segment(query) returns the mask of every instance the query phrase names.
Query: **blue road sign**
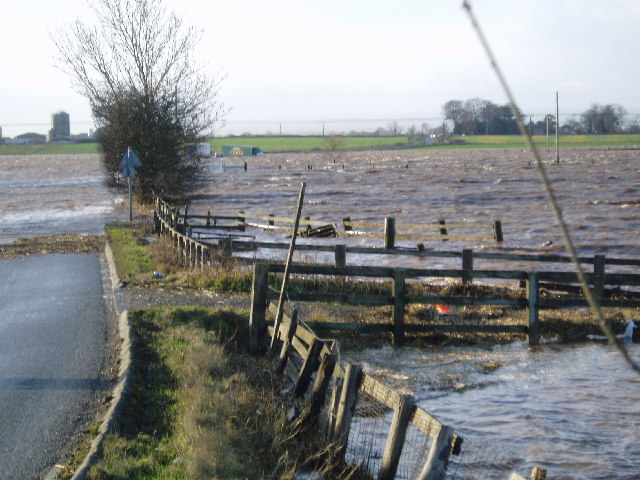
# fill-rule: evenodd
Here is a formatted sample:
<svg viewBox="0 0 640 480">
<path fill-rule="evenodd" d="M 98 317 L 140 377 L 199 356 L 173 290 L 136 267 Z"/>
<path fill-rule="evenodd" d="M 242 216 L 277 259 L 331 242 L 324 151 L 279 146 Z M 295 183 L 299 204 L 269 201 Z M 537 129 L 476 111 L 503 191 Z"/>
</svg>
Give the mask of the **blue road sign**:
<svg viewBox="0 0 640 480">
<path fill-rule="evenodd" d="M 119 166 L 122 170 L 125 177 L 133 177 L 136 173 L 135 169 L 141 167 L 142 164 L 134 149 L 128 146 L 127 152 L 124 154 Z"/>
</svg>

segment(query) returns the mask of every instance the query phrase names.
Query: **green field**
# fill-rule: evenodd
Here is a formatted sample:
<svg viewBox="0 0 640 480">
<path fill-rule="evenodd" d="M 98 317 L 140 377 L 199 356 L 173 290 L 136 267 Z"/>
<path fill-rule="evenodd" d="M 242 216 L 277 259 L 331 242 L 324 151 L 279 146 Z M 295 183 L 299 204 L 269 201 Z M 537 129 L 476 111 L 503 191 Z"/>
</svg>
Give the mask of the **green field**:
<svg viewBox="0 0 640 480">
<path fill-rule="evenodd" d="M 338 146 L 340 150 L 411 148 L 437 149 L 442 148 L 526 148 L 526 142 L 523 137 L 517 135 L 509 136 L 458 136 L 453 138 L 454 144 L 421 146 L 404 136 L 384 137 L 377 136 L 365 137 L 339 137 Z M 246 145 L 257 146 L 265 152 L 303 152 L 332 150 L 328 137 L 314 136 L 278 136 L 276 137 L 225 137 L 208 139 L 214 152 L 221 152 L 223 144 Z M 95 142 L 78 144 L 0 145 L 0 155 L 66 154 L 90 154 L 99 152 L 99 145 Z M 622 134 L 618 135 L 565 135 L 560 137 L 560 147 L 583 147 L 628 146 L 640 145 L 640 134 Z M 547 136 L 534 136 L 534 141 L 539 148 L 543 149 L 547 147 Z M 550 148 L 555 148 L 555 136 L 549 138 Z"/>
</svg>

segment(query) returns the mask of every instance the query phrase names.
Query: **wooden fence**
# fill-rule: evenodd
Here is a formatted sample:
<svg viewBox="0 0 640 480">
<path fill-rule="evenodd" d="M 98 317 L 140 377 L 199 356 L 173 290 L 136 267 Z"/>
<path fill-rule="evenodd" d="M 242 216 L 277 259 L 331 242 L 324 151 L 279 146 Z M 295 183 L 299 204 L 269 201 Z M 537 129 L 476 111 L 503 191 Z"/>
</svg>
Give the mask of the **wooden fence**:
<svg viewBox="0 0 640 480">
<path fill-rule="evenodd" d="M 473 269 L 473 257 L 467 249 L 461 253 L 463 269 L 401 269 L 388 267 L 293 265 L 291 272 L 297 274 L 338 277 L 358 277 L 388 279 L 392 281 L 391 295 L 366 295 L 354 293 L 302 293 L 288 292 L 289 300 L 328 302 L 338 302 L 369 305 L 392 305 L 391 323 L 372 324 L 332 322 L 315 325 L 326 329 L 392 333 L 394 346 L 402 346 L 406 333 L 519 333 L 527 335 L 530 345 L 539 344 L 539 313 L 541 309 L 552 308 L 586 307 L 586 301 L 581 295 L 558 295 L 552 298 L 541 298 L 540 289 L 550 285 L 566 285 L 579 283 L 575 272 L 504 270 L 483 270 Z M 449 323 L 422 325 L 406 324 L 404 320 L 406 305 L 411 303 L 431 305 L 442 304 L 452 306 L 491 305 L 526 309 L 528 313 L 528 323 L 522 325 L 478 324 L 455 324 Z M 506 298 L 498 296 L 471 297 L 467 296 L 416 296 L 407 294 L 407 279 L 438 279 L 458 278 L 469 284 L 475 279 L 490 280 L 509 280 L 521 282 L 525 289 L 524 296 L 516 298 Z M 585 276 L 601 306 L 620 308 L 640 307 L 640 299 L 611 299 L 606 294 L 606 286 L 640 286 L 640 275 L 624 273 L 605 273 L 605 264 L 636 265 L 638 260 L 605 259 L 604 255 L 580 260 L 594 265 L 594 272 Z M 185 264 L 201 269 L 210 262 L 213 246 L 194 239 L 184 233 L 184 225 L 177 222 L 175 210 L 167 210 L 163 213 L 160 208 L 155 218 L 157 231 L 169 235 Z M 265 296 L 260 300 L 264 306 L 268 300 L 278 298 L 278 293 L 267 289 L 268 272 L 284 272 L 284 265 L 263 265 L 257 281 L 261 286 L 259 290 Z M 566 257 L 525 256 L 478 253 L 477 257 L 539 261 L 569 261 Z M 229 250 L 229 241 L 222 246 Z"/>
<path fill-rule="evenodd" d="M 373 477 L 379 480 L 392 480 L 398 476 L 406 480 L 439 480 L 444 479 L 451 455 L 460 455 L 462 440 L 451 427 L 445 425 L 416 404 L 412 396 L 398 393 L 366 373 L 356 364 L 341 365 L 335 342 L 319 338 L 307 325 L 300 321 L 296 309 L 289 315 L 286 311 L 276 333 L 273 322 L 256 318 L 263 313 L 251 308 L 251 336 L 256 342 L 256 351 L 264 351 L 271 343 L 276 346 L 277 359 L 275 369 L 280 375 L 286 371 L 294 383 L 293 389 L 295 396 L 306 399 L 308 406 L 306 421 L 314 422 L 329 443 L 334 444 L 337 459 L 366 468 Z M 544 479 L 545 470 L 535 467 L 531 479 Z M 260 295 L 255 292 L 262 287 L 254 282 L 254 308 Z M 264 265 L 255 265 L 253 277 L 259 277 Z M 275 317 L 278 307 L 270 302 L 268 311 Z M 523 478 L 514 473 L 509 478 Z M 276 342 L 270 340 L 275 336 Z"/>
<path fill-rule="evenodd" d="M 321 266 L 293 265 L 290 270 L 292 274 L 337 277 L 360 277 L 391 280 L 391 295 L 378 295 L 343 292 L 339 293 L 287 292 L 288 301 L 327 302 L 336 302 L 367 305 L 392 305 L 392 317 L 390 323 L 376 324 L 333 322 L 323 322 L 311 324 L 314 328 L 368 332 L 391 332 L 394 346 L 402 346 L 406 333 L 444 333 L 448 332 L 469 333 L 521 333 L 527 335 L 530 345 L 537 345 L 540 339 L 539 326 L 539 313 L 541 308 L 559 308 L 587 306 L 585 299 L 575 296 L 560 296 L 553 298 L 540 298 L 540 281 L 547 281 L 567 283 L 577 282 L 577 274 L 562 272 L 533 272 L 502 270 L 448 270 L 402 269 L 386 267 L 352 267 L 344 268 Z M 454 306 L 489 305 L 528 309 L 528 323 L 523 325 L 483 324 L 406 324 L 404 320 L 406 304 L 442 304 Z M 489 295 L 480 297 L 431 295 L 427 296 L 407 295 L 407 279 L 460 278 L 465 276 L 487 280 L 506 279 L 525 281 L 525 297 L 517 298 L 507 298 Z M 284 272 L 284 266 L 277 264 L 256 264 L 254 272 L 254 294 L 259 296 L 252 301 L 252 313 L 258 322 L 263 321 L 266 302 L 279 298 L 279 293 L 268 288 L 268 272 Z M 586 277 L 591 284 L 599 286 L 607 284 L 640 286 L 640 274 L 610 274 L 600 275 L 590 274 Z M 625 308 L 640 306 L 640 300 L 615 300 L 599 297 L 601 306 Z"/>
</svg>

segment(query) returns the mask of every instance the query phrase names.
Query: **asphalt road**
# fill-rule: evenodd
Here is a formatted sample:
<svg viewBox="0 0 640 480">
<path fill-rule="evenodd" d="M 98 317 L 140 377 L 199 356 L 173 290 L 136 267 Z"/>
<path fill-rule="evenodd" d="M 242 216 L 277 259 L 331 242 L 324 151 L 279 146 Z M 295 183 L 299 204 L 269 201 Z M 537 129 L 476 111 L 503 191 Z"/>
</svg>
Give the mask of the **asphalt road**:
<svg viewBox="0 0 640 480">
<path fill-rule="evenodd" d="M 32 256 L 0 261 L 0 479 L 39 479 L 70 450 L 79 434 L 94 417 L 98 404 L 112 388 L 104 372 L 109 365 L 109 331 L 101 278 L 100 263 L 98 255 L 53 255 Z"/>
</svg>

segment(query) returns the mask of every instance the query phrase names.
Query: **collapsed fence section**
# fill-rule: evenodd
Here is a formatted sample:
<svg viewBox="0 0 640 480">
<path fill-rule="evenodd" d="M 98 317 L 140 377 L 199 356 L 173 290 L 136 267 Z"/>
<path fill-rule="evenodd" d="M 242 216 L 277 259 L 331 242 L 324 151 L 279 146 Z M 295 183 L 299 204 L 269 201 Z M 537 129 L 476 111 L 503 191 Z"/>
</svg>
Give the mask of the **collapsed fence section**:
<svg viewBox="0 0 640 480">
<path fill-rule="evenodd" d="M 412 396 L 401 394 L 364 372 L 360 365 L 354 364 L 341 365 L 337 343 L 333 340 L 319 338 L 299 317 L 295 308 L 290 314 L 285 312 L 277 332 L 273 321 L 265 321 L 260 330 L 258 351 L 263 352 L 271 345 L 275 345 L 275 370 L 280 374 L 286 372 L 293 382 L 294 395 L 307 401 L 308 411 L 305 421 L 313 422 L 329 444 L 333 445 L 335 458 L 367 472 L 370 477 L 382 480 L 410 480 L 473 479 L 488 478 L 486 473 L 496 473 L 495 469 L 487 468 L 466 469 L 463 477 L 458 475 L 458 465 L 468 462 L 460 458 L 463 442 L 453 429 L 432 416 L 417 404 Z M 522 479 L 519 475 L 503 468 L 499 477 L 492 474 L 491 478 Z M 531 479 L 543 480 L 546 473 L 542 468 L 534 467 Z M 274 303 L 270 303 L 268 310 L 275 318 L 278 309 Z M 256 329 L 254 313 L 252 308 L 252 329 Z M 456 465 L 455 471 L 449 471 L 448 465 Z M 477 463 L 472 456 L 471 461 Z"/>
<path fill-rule="evenodd" d="M 335 446 L 335 458 L 365 470 L 374 478 L 381 480 L 403 479 L 410 480 L 436 480 L 444 478 L 450 455 L 458 453 L 461 440 L 452 429 L 444 425 L 415 404 L 411 396 L 399 394 L 374 378 L 364 373 L 359 365 L 349 364 L 343 369 L 332 341 L 322 340 L 298 321 L 296 310 L 290 315 L 285 314 L 277 333 L 271 322 L 264 323 L 264 331 L 269 331 L 269 340 L 265 342 L 263 334 L 259 337 L 263 346 L 271 343 L 271 337 L 276 337 L 279 354 L 276 370 L 281 373 L 287 371 L 293 380 L 295 396 L 308 399 L 309 409 L 308 418 L 317 424 L 327 441 Z"/>
</svg>

